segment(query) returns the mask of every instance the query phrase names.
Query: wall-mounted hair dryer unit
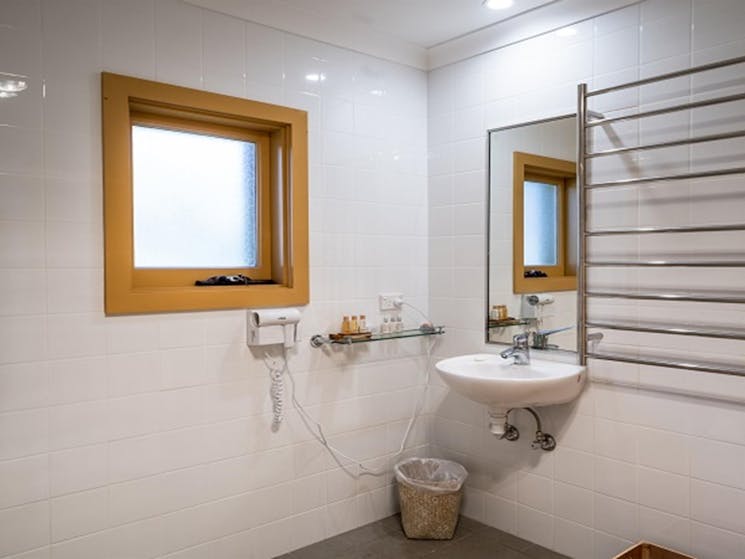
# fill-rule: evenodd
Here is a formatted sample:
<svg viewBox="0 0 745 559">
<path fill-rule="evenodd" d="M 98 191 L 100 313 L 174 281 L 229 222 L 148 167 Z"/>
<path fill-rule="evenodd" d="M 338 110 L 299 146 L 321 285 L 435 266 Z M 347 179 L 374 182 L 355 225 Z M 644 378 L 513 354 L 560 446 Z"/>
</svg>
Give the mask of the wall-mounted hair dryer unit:
<svg viewBox="0 0 745 559">
<path fill-rule="evenodd" d="M 553 303 L 554 299 L 553 295 L 545 294 L 524 294 L 521 298 L 521 312 L 520 316 L 523 318 L 539 318 L 544 311 L 545 306 Z"/>
<path fill-rule="evenodd" d="M 544 294 L 534 294 L 526 296 L 527 303 L 532 306 L 540 306 L 548 304 L 552 304 L 554 302 L 554 298 L 552 295 Z"/>
<path fill-rule="evenodd" d="M 300 311 L 296 308 L 277 308 L 273 309 L 248 310 L 247 341 L 247 346 L 261 346 L 275 344 L 282 344 L 287 348 L 292 347 L 298 339 L 297 325 L 301 317 Z"/>
</svg>

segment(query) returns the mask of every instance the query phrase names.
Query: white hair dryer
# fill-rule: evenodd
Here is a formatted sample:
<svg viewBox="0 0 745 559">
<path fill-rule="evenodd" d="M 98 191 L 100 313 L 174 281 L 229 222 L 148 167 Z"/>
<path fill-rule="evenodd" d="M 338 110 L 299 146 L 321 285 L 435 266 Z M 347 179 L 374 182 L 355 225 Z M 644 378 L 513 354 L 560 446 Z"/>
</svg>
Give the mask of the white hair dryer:
<svg viewBox="0 0 745 559">
<path fill-rule="evenodd" d="M 273 309 L 248 310 L 247 341 L 247 346 L 260 346 L 276 344 L 282 344 L 287 348 L 293 347 L 297 340 L 298 336 L 297 326 L 301 317 L 300 311 L 296 308 L 277 308 Z"/>
</svg>

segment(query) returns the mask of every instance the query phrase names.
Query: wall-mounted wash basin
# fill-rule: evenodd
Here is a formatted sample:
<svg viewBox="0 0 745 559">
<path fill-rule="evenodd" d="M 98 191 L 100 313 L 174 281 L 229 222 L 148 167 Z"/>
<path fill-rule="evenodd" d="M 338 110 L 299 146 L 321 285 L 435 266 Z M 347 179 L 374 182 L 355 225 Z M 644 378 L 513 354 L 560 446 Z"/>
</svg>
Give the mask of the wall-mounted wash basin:
<svg viewBox="0 0 745 559">
<path fill-rule="evenodd" d="M 496 435 L 502 435 L 507 411 L 512 408 L 521 408 L 566 403 L 576 398 L 580 393 L 585 381 L 585 367 L 579 365 L 532 359 L 530 364 L 514 364 L 511 359 L 506 359 L 494 354 L 473 354 L 454 357 L 442 360 L 436 363 L 436 368 L 443 379 L 451 389 L 465 397 L 488 406 L 491 419 L 491 430 Z"/>
</svg>

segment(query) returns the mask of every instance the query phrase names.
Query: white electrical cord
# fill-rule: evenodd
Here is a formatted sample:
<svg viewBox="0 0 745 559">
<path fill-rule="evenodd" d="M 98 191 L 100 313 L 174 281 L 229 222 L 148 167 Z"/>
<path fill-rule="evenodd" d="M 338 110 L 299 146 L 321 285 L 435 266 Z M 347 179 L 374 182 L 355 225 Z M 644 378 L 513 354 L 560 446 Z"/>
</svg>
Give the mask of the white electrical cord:
<svg viewBox="0 0 745 559">
<path fill-rule="evenodd" d="M 279 428 L 284 416 L 283 412 L 284 404 L 284 392 L 283 369 L 272 368 L 268 363 L 266 364 L 269 366 L 271 383 L 270 388 L 270 395 L 272 403 L 272 409 L 273 417 L 272 430 L 276 432 Z"/>
<path fill-rule="evenodd" d="M 427 323 L 432 324 L 430 318 L 422 311 L 418 308 L 405 301 L 402 300 L 400 301 L 401 305 L 405 305 L 417 312 L 418 314 L 424 318 Z"/>
<path fill-rule="evenodd" d="M 272 382 L 270 390 L 274 417 L 273 430 L 277 430 L 283 417 L 284 395 L 283 375 L 286 371 L 292 387 L 291 400 L 305 426 L 317 441 L 323 445 L 341 468 L 352 477 L 357 478 L 363 475 L 380 476 L 385 475 L 390 468 L 371 469 L 365 466 L 358 460 L 347 455 L 337 448 L 330 444 L 324 432 L 322 425 L 311 416 L 297 399 L 295 380 L 290 370 L 288 361 L 286 348 L 282 345 L 282 363 L 279 368 L 276 362 L 269 352 L 265 352 L 265 363 L 269 369 Z M 413 426 L 424 404 L 429 385 L 432 356 L 432 351 L 436 340 L 432 338 L 427 348 L 427 360 L 425 366 L 425 377 L 422 391 L 412 410 L 411 415 L 398 450 L 391 458 L 399 457 L 404 451 Z M 427 316 L 417 308 L 407 303 L 403 303 L 412 308 L 428 320 Z M 350 470 L 344 460 L 350 462 L 356 467 L 356 471 Z"/>
</svg>

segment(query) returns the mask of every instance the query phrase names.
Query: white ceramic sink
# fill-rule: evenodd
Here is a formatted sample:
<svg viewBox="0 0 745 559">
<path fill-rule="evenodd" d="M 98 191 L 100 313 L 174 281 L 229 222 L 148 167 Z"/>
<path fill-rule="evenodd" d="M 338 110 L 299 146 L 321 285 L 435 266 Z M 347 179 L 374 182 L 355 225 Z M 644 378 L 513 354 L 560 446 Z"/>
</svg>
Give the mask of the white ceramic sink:
<svg viewBox="0 0 745 559">
<path fill-rule="evenodd" d="M 455 357 L 439 361 L 435 366 L 445 382 L 454 390 L 467 398 L 490 406 L 517 407 L 542 406 L 569 402 L 578 396 L 583 386 L 585 367 L 572 364 L 532 359 L 529 365 L 517 365 L 512 363 L 512 359 L 505 359 L 493 354 L 474 354 Z"/>
<path fill-rule="evenodd" d="M 515 365 L 512 359 L 506 359 L 494 354 L 472 354 L 445 359 L 436 363 L 436 368 L 443 379 L 451 389 L 469 399 L 489 406 L 493 432 L 500 430 L 509 409 L 566 403 L 576 398 L 581 392 L 585 379 L 585 367 L 577 365 L 558 362 L 532 359 L 529 365 Z"/>
</svg>

